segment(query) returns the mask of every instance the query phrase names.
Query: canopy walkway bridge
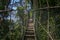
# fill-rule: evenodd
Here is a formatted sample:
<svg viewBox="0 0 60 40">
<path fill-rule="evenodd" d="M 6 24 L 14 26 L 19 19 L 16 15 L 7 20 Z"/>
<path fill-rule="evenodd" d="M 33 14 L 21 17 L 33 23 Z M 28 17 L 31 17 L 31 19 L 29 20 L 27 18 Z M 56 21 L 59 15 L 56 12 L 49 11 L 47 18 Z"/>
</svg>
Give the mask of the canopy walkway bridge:
<svg viewBox="0 0 60 40">
<path fill-rule="evenodd" d="M 26 31 L 25 30 L 24 40 L 36 40 L 35 36 L 36 38 L 35 31 L 34 24 L 32 19 L 29 19 L 28 21 L 28 25 Z"/>
<path fill-rule="evenodd" d="M 32 3 L 32 7 L 33 9 L 31 10 L 32 11 L 32 17 L 30 16 L 30 13 L 27 14 L 28 17 L 27 17 L 27 20 L 25 20 L 25 18 L 24 18 L 24 13 L 22 13 L 22 16 L 20 17 L 20 14 L 19 15 L 20 18 L 21 18 L 21 20 L 19 20 L 19 22 L 23 22 L 23 23 L 21 23 L 22 24 L 22 26 L 18 26 L 21 27 L 21 29 L 22 30 L 20 35 L 22 34 L 21 40 L 40 40 L 40 39 L 44 40 L 45 39 L 45 40 L 55 40 L 55 38 L 58 39 L 55 37 L 56 36 L 55 33 L 57 26 L 59 26 L 60 24 L 58 25 L 56 24 L 58 22 L 57 19 L 60 19 L 60 11 L 59 10 L 60 10 L 60 5 L 58 4 L 58 6 L 56 5 L 55 6 L 50 6 L 49 1 L 48 0 L 45 0 L 45 3 L 41 2 L 40 0 L 31 0 Z M 11 11 L 17 11 L 12 9 L 14 7 L 12 6 L 12 8 L 10 9 L 7 8 L 8 7 L 8 4 L 7 3 L 5 5 L 1 6 L 2 9 L 0 9 L 0 15 L 3 15 L 2 17 L 0 17 L 0 23 L 3 21 L 4 18 L 7 19 L 7 17 L 6 18 L 4 16 L 8 16 L 7 14 L 8 14 L 8 12 L 11 12 Z M 11 15 L 9 14 L 10 17 L 10 21 L 11 21 Z M 10 0 L 8 0 L 9 2 L 8 3 L 10 2 Z M 6 13 L 6 15 L 4 15 Z M 24 29 L 25 27 L 26 29 Z M 10 32 L 11 30 L 9 30 Z M 20 13 L 20 10 L 19 13 Z M 21 20 L 23 20 L 21 21 Z M 20 25 L 20 23 L 19 24 Z M 54 30 L 52 31 L 52 30 Z M 2 7 L 3 7 L 3 8 Z M 30 16 L 30 17 L 29 17 Z M 21 17 L 22 17 L 22 18 Z M 56 27 L 55 27 L 56 26 Z M 20 30 L 19 30 L 20 31 Z M 14 35 L 13 35 L 14 36 Z M 5 38 L 5 37 L 4 37 Z M 60 39 L 59 40 L 60 40 Z"/>
</svg>

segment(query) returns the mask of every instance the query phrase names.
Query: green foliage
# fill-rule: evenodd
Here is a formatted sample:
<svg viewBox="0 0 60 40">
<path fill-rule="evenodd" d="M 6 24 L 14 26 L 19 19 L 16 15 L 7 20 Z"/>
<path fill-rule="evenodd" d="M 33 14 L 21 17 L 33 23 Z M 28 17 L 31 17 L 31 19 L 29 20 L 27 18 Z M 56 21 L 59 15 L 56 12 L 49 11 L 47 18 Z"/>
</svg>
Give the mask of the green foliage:
<svg viewBox="0 0 60 40">
<path fill-rule="evenodd" d="M 60 15 L 57 15 L 55 19 L 56 31 L 55 29 L 56 35 L 57 37 L 55 38 L 60 39 L 59 36 L 60 38 L 60 31 L 59 33 L 60 27 Z"/>
<path fill-rule="evenodd" d="M 38 0 L 38 8 L 39 6 L 41 7 L 47 7 L 47 2 L 48 2 L 49 6 L 57 6 L 57 5 L 60 6 L 60 0 Z M 41 6 L 40 6 L 41 5 Z"/>
<path fill-rule="evenodd" d="M 37 35 L 37 40 L 47 40 L 47 36 L 46 32 L 41 28 L 43 27 L 37 27 L 37 32 L 38 30 Z"/>
<path fill-rule="evenodd" d="M 38 8 L 39 6 L 41 7 L 46 7 L 47 6 L 46 0 L 38 0 Z M 40 6 L 41 5 L 41 6 Z"/>
<path fill-rule="evenodd" d="M 59 11 L 60 10 L 60 7 L 57 7 L 57 8 L 51 8 L 51 9 L 50 8 L 47 10 L 47 8 L 46 9 L 43 8 L 48 7 L 49 4 L 49 7 L 60 6 L 60 0 L 36 0 L 37 3 L 36 4 L 38 4 L 38 7 L 36 6 L 37 8 L 41 8 L 42 7 L 42 9 L 33 12 L 36 13 L 35 18 L 36 19 L 36 23 L 35 26 L 38 26 L 36 27 L 36 33 L 38 33 L 36 34 L 37 35 L 37 40 L 48 40 L 48 38 L 49 38 L 49 40 L 51 39 L 48 36 L 47 33 L 43 29 L 44 28 L 47 31 L 49 30 L 49 32 L 52 37 L 55 40 L 60 40 L 59 36 L 60 37 L 60 33 L 59 30 L 60 30 L 60 11 Z M 38 25 L 42 25 L 42 27 Z M 47 2 L 48 2 L 48 5 L 47 5 Z M 39 22 L 41 23 L 39 24 Z M 49 29 L 47 27 L 49 27 Z M 35 8 L 33 7 L 33 8 Z M 50 14 L 48 15 L 48 14 Z M 42 27 L 44 27 L 42 28 Z M 47 29 L 48 29 L 48 30 Z"/>
<path fill-rule="evenodd" d="M 1 0 L 3 6 L 4 4 L 4 6 L 7 5 L 10 0 Z"/>
<path fill-rule="evenodd" d="M 18 12 L 17 15 L 18 16 L 22 18 L 23 18 L 24 14 L 24 10 L 23 12 L 24 8 L 22 7 L 17 7 Z M 22 15 L 23 15 L 23 16 L 22 17 Z"/>
<path fill-rule="evenodd" d="M 4 6 L 0 6 L 0 10 L 3 10 L 4 8 Z"/>
<path fill-rule="evenodd" d="M 36 27 L 36 35 L 37 35 L 37 40 L 48 40 L 49 37 L 48 34 L 45 31 L 48 31 L 47 28 L 48 26 L 47 25 L 49 25 L 49 32 L 52 37 L 54 40 L 60 40 L 60 32 L 59 31 L 60 31 L 60 8 L 52 8 L 52 9 L 49 9 L 49 11 L 47 9 L 45 10 L 43 9 L 43 10 L 39 10 L 35 12 L 37 14 L 35 16 L 36 23 L 35 23 L 36 25 L 35 26 Z M 24 9 L 26 9 L 24 7 L 17 7 L 18 13 L 16 14 L 18 18 L 19 17 L 19 21 L 18 20 L 15 22 L 15 24 L 13 22 L 11 22 L 8 19 L 5 19 L 5 18 L 7 18 L 9 14 L 8 14 L 8 12 L 0 12 L 0 15 L 4 15 L 1 18 L 4 19 L 0 24 L 0 40 L 20 40 L 22 38 L 22 35 L 23 35 L 23 30 L 26 30 L 26 25 L 27 23 L 26 23 L 28 18 L 26 14 L 24 14 Z M 55 7 L 54 6 L 60 6 L 60 0 L 48 0 L 48 1 L 45 0 L 38 0 L 37 4 L 38 4 L 38 6 L 40 8 L 40 7 L 47 7 L 48 6 L 47 4 L 47 2 L 49 3 L 49 6 Z M 5 9 L 5 5 L 7 5 L 8 4 L 8 0 L 1 0 L 0 10 L 4 10 Z M 12 30 L 9 30 L 9 27 L 11 24 L 12 23 L 13 27 L 15 27 Z M 32 12 L 30 11 L 30 14 L 29 14 L 31 18 L 33 15 L 32 15 Z M 29 0 L 26 0 L 26 3 L 28 3 L 29 2 Z M 49 12 L 49 20 L 48 20 L 48 12 Z M 43 30 L 44 27 L 45 31 Z M 49 24 L 48 24 L 48 21 L 49 21 Z M 39 21 L 40 23 L 38 23 Z M 37 26 L 37 27 L 36 26 Z"/>
<path fill-rule="evenodd" d="M 0 39 L 4 38 L 7 34 L 9 31 L 9 26 L 8 28 L 9 24 L 8 20 L 6 20 L 2 22 L 0 26 L 0 33 L 1 31 L 0 35 Z"/>
<path fill-rule="evenodd" d="M 0 24 L 0 40 L 5 40 L 6 37 L 9 32 L 9 28 L 10 22 L 7 18 L 9 14 L 8 12 L 0 12 L 0 19 L 1 17 L 0 21 L 2 18 L 2 22 Z M 0 10 L 4 10 L 6 5 L 8 1 L 9 0 L 0 0 L 0 5 L 1 3 L 0 8 Z"/>
</svg>

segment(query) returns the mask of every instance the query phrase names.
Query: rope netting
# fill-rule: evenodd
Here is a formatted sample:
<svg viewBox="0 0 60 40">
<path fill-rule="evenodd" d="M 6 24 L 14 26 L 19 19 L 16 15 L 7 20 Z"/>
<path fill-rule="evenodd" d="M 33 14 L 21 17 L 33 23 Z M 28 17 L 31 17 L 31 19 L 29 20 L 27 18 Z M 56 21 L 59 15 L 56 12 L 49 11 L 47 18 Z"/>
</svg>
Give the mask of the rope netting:
<svg viewBox="0 0 60 40">
<path fill-rule="evenodd" d="M 57 1 L 55 0 L 55 2 L 53 1 L 54 3 L 53 3 L 50 5 L 49 0 L 37 0 L 37 1 L 35 1 L 35 3 L 33 4 L 34 5 L 35 9 L 34 8 L 32 9 L 33 17 L 35 22 L 36 36 L 37 37 L 37 40 L 59 40 L 60 38 L 59 38 L 59 35 L 56 35 L 60 33 L 56 33 L 60 31 L 57 31 L 57 29 L 59 26 L 56 26 L 60 24 L 57 24 L 57 22 L 59 22 L 59 21 L 57 21 L 57 18 L 59 20 L 60 18 L 58 18 L 58 15 L 60 17 L 60 11 L 59 10 L 60 10 L 60 6 L 59 3 L 55 4 L 55 2 L 57 2 L 58 0 Z M 43 3 L 43 1 L 46 1 Z M 50 1 L 51 1 L 51 0 Z M 45 3 L 45 4 L 44 3 Z M 54 4 L 54 5 L 53 5 Z M 57 32 L 56 32 L 57 31 Z"/>
</svg>

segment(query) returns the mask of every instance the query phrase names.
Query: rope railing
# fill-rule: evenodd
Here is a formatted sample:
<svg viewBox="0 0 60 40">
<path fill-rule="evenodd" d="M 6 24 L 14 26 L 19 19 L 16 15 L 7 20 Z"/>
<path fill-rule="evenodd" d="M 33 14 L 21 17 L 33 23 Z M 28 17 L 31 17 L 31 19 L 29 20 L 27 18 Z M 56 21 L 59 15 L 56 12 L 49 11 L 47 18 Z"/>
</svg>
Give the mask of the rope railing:
<svg viewBox="0 0 60 40">
<path fill-rule="evenodd" d="M 50 7 L 42 8 L 34 10 L 32 10 L 34 18 L 36 18 L 34 20 L 36 21 L 37 20 L 36 15 L 37 14 L 39 14 L 37 12 L 39 11 L 40 13 L 40 9 L 41 10 L 52 8 L 52 9 L 55 8 L 60 8 L 60 6 L 53 6 L 55 7 Z M 47 33 L 48 37 L 52 40 L 54 40 L 54 39 L 50 33 L 49 32 L 49 31 L 44 28 L 39 21 L 36 22 L 39 23 L 40 25 L 39 26 Z M 47 11 L 48 15 L 50 11 Z M 49 17 L 47 19 L 49 22 Z M 37 25 L 36 23 L 34 24 Z M 42 12 L 44 12 L 43 10 Z M 37 11 L 36 12 L 36 10 L 37 10 Z M 40 16 L 41 16 L 41 15 L 40 14 Z M 48 25 L 49 25 L 49 24 L 48 23 Z M 48 27 L 48 26 L 47 25 L 47 27 Z M 37 29 L 36 28 L 36 30 L 37 30 Z M 37 33 L 37 32 L 36 31 L 36 33 Z"/>
<path fill-rule="evenodd" d="M 20 40 L 24 40 L 25 32 L 27 28 L 28 24 L 27 26 L 28 22 L 28 15 L 27 14 L 27 19 L 25 20 L 24 21 L 23 30 L 22 35 L 22 39 Z"/>
<path fill-rule="evenodd" d="M 0 12 L 7 12 L 5 11 L 9 12 L 13 10 L 11 10 L 0 10 Z"/>
<path fill-rule="evenodd" d="M 47 9 L 56 8 L 60 8 L 60 6 L 54 6 L 50 7 L 51 6 L 47 7 L 41 7 L 36 9 L 32 9 L 32 11 L 40 10 Z M 12 11 L 8 9 L 6 10 L 0 10 L 0 12 L 10 11 Z M 14 3 L 13 5 L 15 5 Z M 18 3 L 19 3 L 19 2 L 18 1 Z M 14 9 L 14 11 L 15 11 L 15 10 Z"/>
<path fill-rule="evenodd" d="M 42 28 L 47 34 L 50 38 L 52 40 L 54 40 L 49 32 L 43 27 L 39 21 L 36 21 L 40 24 L 40 28 L 41 26 Z"/>
<path fill-rule="evenodd" d="M 30 11 L 34 12 L 38 10 L 50 9 L 56 8 L 60 8 L 60 6 L 54 6 L 52 7 L 45 7 L 41 8 L 33 9 Z"/>
</svg>

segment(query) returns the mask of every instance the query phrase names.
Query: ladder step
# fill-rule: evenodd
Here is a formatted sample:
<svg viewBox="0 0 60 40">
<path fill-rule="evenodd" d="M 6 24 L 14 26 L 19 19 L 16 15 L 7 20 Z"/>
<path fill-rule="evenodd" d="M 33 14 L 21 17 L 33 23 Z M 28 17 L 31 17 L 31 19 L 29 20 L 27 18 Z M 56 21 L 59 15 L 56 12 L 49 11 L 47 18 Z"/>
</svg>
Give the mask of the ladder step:
<svg viewBox="0 0 60 40">
<path fill-rule="evenodd" d="M 34 33 L 34 31 L 33 31 L 27 31 L 25 32 Z"/>
<path fill-rule="evenodd" d="M 34 33 L 27 33 L 24 35 L 34 35 Z"/>
<path fill-rule="evenodd" d="M 27 37 L 35 37 L 35 35 L 24 35 Z"/>
<path fill-rule="evenodd" d="M 24 39 L 27 40 L 36 40 L 33 38 L 26 38 L 28 39 Z"/>
<path fill-rule="evenodd" d="M 28 28 L 27 30 L 34 30 L 34 28 L 32 29 Z"/>
<path fill-rule="evenodd" d="M 29 25 L 35 25 L 33 23 L 29 23 Z"/>
<path fill-rule="evenodd" d="M 35 29 L 33 28 L 26 28 L 29 29 Z"/>
</svg>

